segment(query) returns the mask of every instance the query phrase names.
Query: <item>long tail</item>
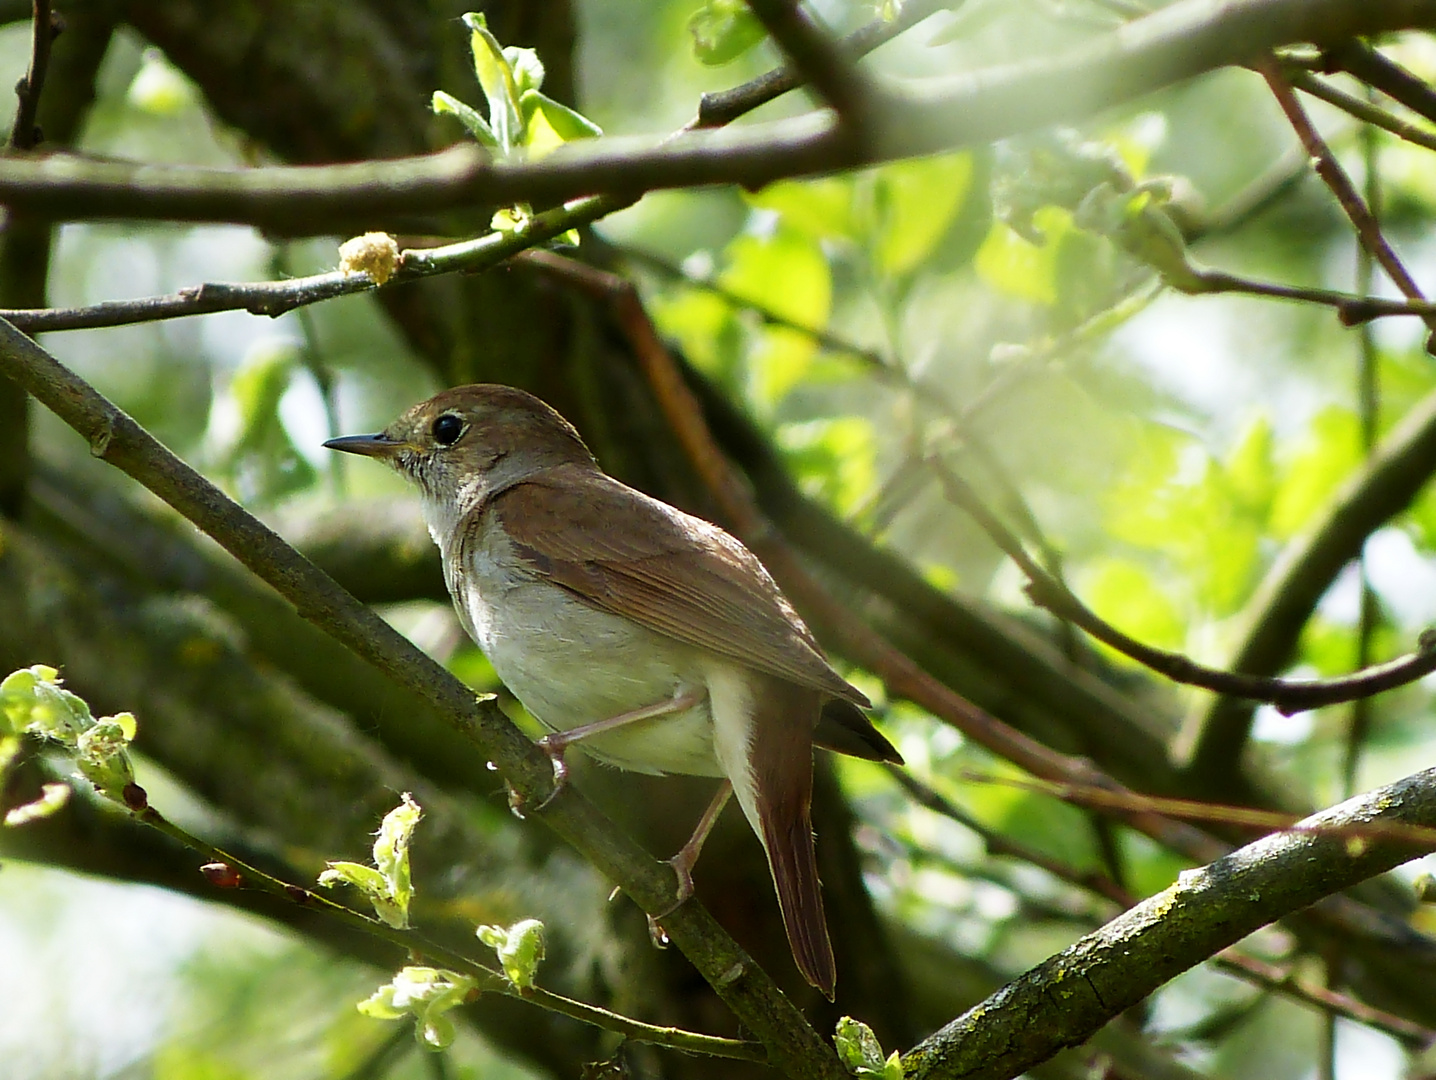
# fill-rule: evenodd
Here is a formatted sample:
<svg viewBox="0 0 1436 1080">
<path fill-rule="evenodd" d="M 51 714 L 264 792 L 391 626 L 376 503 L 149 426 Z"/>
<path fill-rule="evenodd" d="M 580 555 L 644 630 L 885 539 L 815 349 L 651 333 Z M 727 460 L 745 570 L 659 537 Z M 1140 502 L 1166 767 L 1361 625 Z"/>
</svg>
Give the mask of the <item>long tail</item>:
<svg viewBox="0 0 1436 1080">
<path fill-rule="evenodd" d="M 716 747 L 744 813 L 765 847 L 786 931 L 796 965 L 807 981 L 833 1000 L 836 980 L 835 964 L 825 918 L 811 824 L 813 734 L 823 699 L 819 692 L 747 670 L 738 678 L 710 678 L 709 688 L 714 716 Z"/>
<path fill-rule="evenodd" d="M 808 790 L 800 807 L 772 807 L 761 815 L 764 841 L 786 931 L 796 964 L 805 978 L 831 1001 L 834 997 L 836 977 L 835 963 L 825 917 L 809 810 L 811 787 L 811 760 L 809 756 Z"/>
</svg>

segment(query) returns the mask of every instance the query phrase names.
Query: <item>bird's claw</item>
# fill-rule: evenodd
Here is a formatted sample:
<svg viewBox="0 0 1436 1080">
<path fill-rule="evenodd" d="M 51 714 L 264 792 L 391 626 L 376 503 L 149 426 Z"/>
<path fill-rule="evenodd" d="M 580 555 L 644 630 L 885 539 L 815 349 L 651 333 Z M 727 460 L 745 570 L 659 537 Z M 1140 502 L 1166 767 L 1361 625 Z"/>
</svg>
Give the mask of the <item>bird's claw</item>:
<svg viewBox="0 0 1436 1080">
<path fill-rule="evenodd" d="M 567 786 L 569 774 L 564 755 L 566 744 L 550 735 L 544 735 L 536 743 L 550 759 L 553 769 L 553 787 L 549 794 L 534 808 L 535 812 L 543 812 Z"/>
</svg>

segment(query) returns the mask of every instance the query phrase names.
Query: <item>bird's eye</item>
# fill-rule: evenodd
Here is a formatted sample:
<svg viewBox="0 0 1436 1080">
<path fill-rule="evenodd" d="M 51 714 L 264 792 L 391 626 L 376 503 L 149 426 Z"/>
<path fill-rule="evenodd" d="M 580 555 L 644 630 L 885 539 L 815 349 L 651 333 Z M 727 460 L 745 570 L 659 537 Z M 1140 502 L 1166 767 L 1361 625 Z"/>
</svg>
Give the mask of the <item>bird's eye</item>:
<svg viewBox="0 0 1436 1080">
<path fill-rule="evenodd" d="M 432 426 L 432 436 L 437 443 L 444 446 L 452 445 L 462 435 L 464 428 L 463 422 L 458 416 L 451 413 L 445 413 L 436 418 Z"/>
</svg>

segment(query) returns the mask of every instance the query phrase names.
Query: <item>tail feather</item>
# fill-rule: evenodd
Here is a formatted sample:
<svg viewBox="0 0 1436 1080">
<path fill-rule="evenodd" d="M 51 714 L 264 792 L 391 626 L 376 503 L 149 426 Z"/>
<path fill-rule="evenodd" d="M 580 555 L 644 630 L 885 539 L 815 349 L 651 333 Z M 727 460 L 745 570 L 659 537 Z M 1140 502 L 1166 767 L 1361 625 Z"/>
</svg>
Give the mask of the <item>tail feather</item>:
<svg viewBox="0 0 1436 1080">
<path fill-rule="evenodd" d="M 785 928 L 796 964 L 807 981 L 818 989 L 831 1001 L 834 997 L 836 977 L 835 961 L 827 928 L 810 819 L 808 799 L 804 799 L 800 807 L 774 808 L 762 816 L 764 842 Z"/>
<path fill-rule="evenodd" d="M 836 980 L 835 964 L 824 912 L 810 818 L 814 735 L 822 703 L 821 692 L 750 670 L 722 667 L 709 672 L 708 687 L 714 722 L 714 747 L 744 814 L 765 848 L 785 928 L 797 967 L 807 980 L 832 1001 Z"/>
</svg>

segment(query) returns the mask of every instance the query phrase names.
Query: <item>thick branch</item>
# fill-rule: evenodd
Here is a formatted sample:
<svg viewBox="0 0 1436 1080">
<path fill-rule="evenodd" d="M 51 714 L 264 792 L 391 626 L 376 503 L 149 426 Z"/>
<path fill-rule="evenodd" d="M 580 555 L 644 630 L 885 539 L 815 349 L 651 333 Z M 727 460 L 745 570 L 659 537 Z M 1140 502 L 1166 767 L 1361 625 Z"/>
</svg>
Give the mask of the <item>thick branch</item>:
<svg viewBox="0 0 1436 1080">
<path fill-rule="evenodd" d="M 1265 50 L 1299 41 L 1336 42 L 1352 37 L 1436 23 L 1436 0 L 1252 0 L 1230 4 L 1183 0 L 1066 54 L 929 82 L 904 94 L 895 91 L 861 150 L 840 135 L 832 120 L 813 115 L 735 129 L 693 131 L 668 140 L 608 138 L 568 145 L 537 162 L 494 161 L 466 145 L 439 154 L 358 165 L 237 170 L 127 165 L 63 158 L 0 161 L 0 203 L 56 219 L 153 218 L 247 223 L 299 234 L 329 233 L 342 223 L 492 204 L 551 204 L 601 191 L 630 199 L 648 190 L 725 183 L 755 187 L 776 179 L 960 148 L 1065 121 L 1071 121 L 1216 68 L 1245 62 Z"/>
<path fill-rule="evenodd" d="M 1428 770 L 1308 818 L 1298 830 L 1268 836 L 1199 870 L 1184 872 L 1176 883 L 1022 976 L 914 1049 L 903 1059 L 908 1080 L 1008 1080 L 1065 1046 L 1077 1045 L 1174 976 L 1276 919 L 1429 851 L 1389 837 L 1354 843 L 1342 832 L 1376 825 L 1436 827 L 1436 770 Z"/>
</svg>

